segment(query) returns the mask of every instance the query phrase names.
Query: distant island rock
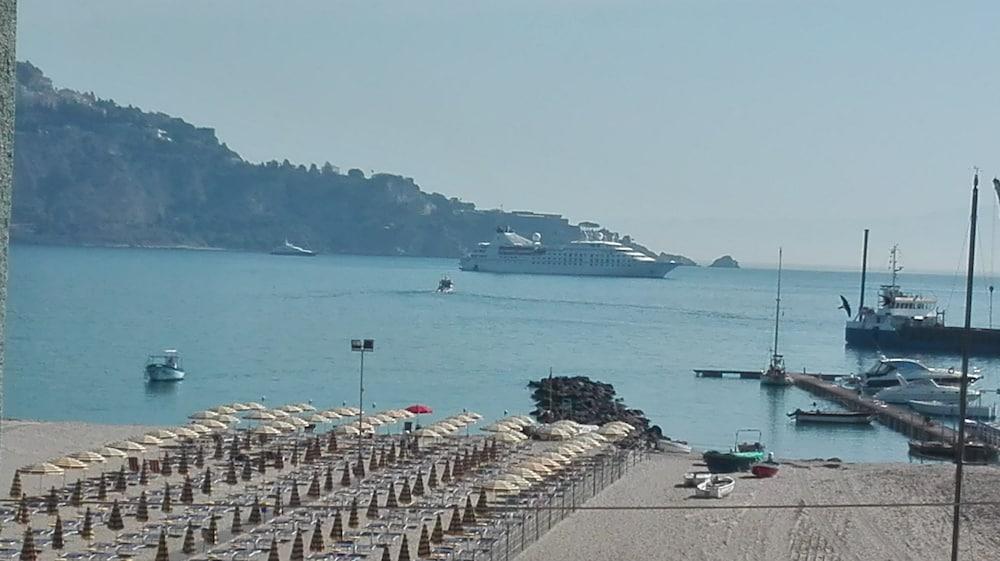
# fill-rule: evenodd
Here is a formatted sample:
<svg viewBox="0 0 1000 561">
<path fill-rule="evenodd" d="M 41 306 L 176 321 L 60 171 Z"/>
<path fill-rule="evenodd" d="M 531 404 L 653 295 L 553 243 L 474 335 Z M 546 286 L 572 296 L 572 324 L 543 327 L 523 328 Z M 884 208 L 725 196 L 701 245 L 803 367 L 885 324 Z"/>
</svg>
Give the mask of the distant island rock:
<svg viewBox="0 0 1000 561">
<path fill-rule="evenodd" d="M 677 255 L 665 253 L 661 252 L 657 258 L 660 261 L 673 261 L 677 263 L 682 266 L 699 266 L 696 262 L 689 258 L 682 255 Z"/>
<path fill-rule="evenodd" d="M 729 268 L 736 269 L 740 268 L 738 261 L 737 261 L 729 255 L 725 255 L 718 258 L 711 263 L 708 267 L 715 268 Z"/>
<path fill-rule="evenodd" d="M 196 126 L 172 116 L 122 105 L 91 93 L 56 88 L 40 69 L 27 62 L 16 63 L 15 181 L 10 235 L 15 241 L 85 246 L 210 248 L 269 251 L 286 239 L 321 253 L 457 257 L 493 237 L 496 227 L 509 227 L 526 235 L 539 233 L 547 244 L 562 244 L 584 238 L 580 226 L 599 227 L 592 223 L 574 224 L 559 214 L 483 209 L 457 198 L 423 191 L 413 178 L 386 173 L 366 173 L 359 169 L 342 170 L 330 163 L 296 164 L 289 161 L 248 162 L 216 137 L 214 129 Z M 606 228 L 599 228 L 600 239 L 622 242 L 651 257 L 658 255 L 627 236 Z"/>
</svg>

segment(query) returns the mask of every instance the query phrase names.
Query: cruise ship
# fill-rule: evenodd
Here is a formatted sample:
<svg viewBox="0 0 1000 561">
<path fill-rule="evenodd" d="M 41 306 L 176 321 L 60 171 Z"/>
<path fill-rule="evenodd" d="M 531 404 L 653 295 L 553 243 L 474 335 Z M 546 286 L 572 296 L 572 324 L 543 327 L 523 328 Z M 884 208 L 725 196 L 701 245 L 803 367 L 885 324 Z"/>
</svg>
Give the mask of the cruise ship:
<svg viewBox="0 0 1000 561">
<path fill-rule="evenodd" d="M 493 242 L 480 242 L 474 250 L 460 260 L 459 266 L 462 271 L 532 274 L 630 277 L 661 278 L 679 265 L 676 261 L 659 261 L 621 243 L 604 240 L 599 232 L 583 229 L 587 239 L 556 246 L 543 246 L 540 234 L 536 233 L 529 240 L 508 229 L 498 228 Z"/>
</svg>

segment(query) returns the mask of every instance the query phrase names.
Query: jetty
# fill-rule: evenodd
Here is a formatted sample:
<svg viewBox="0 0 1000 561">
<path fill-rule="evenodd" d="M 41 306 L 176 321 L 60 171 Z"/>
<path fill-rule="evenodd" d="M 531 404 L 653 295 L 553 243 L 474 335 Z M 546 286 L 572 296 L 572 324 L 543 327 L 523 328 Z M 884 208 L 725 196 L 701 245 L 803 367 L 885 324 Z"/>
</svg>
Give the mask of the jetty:
<svg viewBox="0 0 1000 561">
<path fill-rule="evenodd" d="M 762 370 L 717 369 L 695 369 L 694 371 L 697 377 L 712 378 L 734 378 L 748 380 L 760 380 L 763 374 Z M 841 374 L 817 373 L 812 373 L 804 371 L 796 375 L 809 376 L 822 380 L 833 381 L 846 376 Z"/>
</svg>

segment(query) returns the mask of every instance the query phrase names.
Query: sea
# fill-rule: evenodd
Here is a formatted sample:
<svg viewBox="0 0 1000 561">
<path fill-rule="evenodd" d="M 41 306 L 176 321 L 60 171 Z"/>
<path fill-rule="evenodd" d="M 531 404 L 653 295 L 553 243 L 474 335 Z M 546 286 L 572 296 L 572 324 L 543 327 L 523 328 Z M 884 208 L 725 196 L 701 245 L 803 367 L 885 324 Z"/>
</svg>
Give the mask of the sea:
<svg viewBox="0 0 1000 561">
<path fill-rule="evenodd" d="M 308 259 L 242 252 L 54 247 L 15 245 L 10 248 L 4 412 L 7 418 L 105 423 L 180 424 L 194 411 L 233 401 L 310 402 L 321 408 L 358 404 L 361 354 L 350 351 L 350 339 L 374 338 L 375 350 L 364 356 L 364 407 L 394 408 L 422 402 L 434 408 L 433 418 L 470 410 L 490 418 L 532 411 L 528 382 L 553 375 L 583 375 L 612 384 L 627 405 L 641 410 L 668 435 L 707 449 L 732 446 L 737 429 L 760 429 L 767 446 L 782 458 L 841 458 L 848 461 L 909 461 L 905 437 L 884 427 L 802 427 L 786 416 L 793 409 L 811 407 L 816 398 L 798 389 L 765 389 L 755 381 L 696 378 L 695 368 L 763 369 L 768 361 L 773 340 L 776 270 L 680 267 L 663 279 L 598 278 L 461 273 L 454 259 L 323 255 Z M 849 374 L 868 368 L 878 357 L 876 353 L 846 349 L 843 342 L 844 311 L 838 308 L 841 294 L 857 305 L 858 272 L 784 270 L 779 346 L 790 370 Z M 964 279 L 961 275 L 906 274 L 899 279 L 904 288 L 939 297 L 953 325 L 962 322 Z M 188 377 L 178 384 L 149 384 L 142 375 L 146 357 L 167 348 L 179 349 Z M 975 359 L 985 376 L 978 386 L 992 391 L 1000 386 L 1000 361 Z M 987 286 L 976 286 L 975 324 L 990 322 Z M 915 356 L 934 366 L 959 366 L 959 356 Z M 455 293 L 436 293 L 438 281 L 445 273 L 455 281 Z M 887 274 L 869 274 L 869 304 Z"/>
</svg>

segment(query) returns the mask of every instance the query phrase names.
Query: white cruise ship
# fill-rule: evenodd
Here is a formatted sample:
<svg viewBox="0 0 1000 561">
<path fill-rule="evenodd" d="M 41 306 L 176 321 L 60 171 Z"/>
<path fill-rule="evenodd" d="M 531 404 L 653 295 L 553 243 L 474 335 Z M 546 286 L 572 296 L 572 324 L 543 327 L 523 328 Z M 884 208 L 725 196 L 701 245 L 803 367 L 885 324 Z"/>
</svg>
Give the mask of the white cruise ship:
<svg viewBox="0 0 1000 561">
<path fill-rule="evenodd" d="M 673 261 L 659 261 L 621 243 L 601 239 L 600 233 L 584 230 L 587 239 L 551 247 L 543 245 L 539 234 L 534 234 L 531 241 L 509 230 L 498 229 L 493 242 L 480 242 L 474 250 L 460 260 L 460 269 L 465 271 L 508 273 L 564 275 L 634 277 L 661 278 L 680 264 Z"/>
</svg>

